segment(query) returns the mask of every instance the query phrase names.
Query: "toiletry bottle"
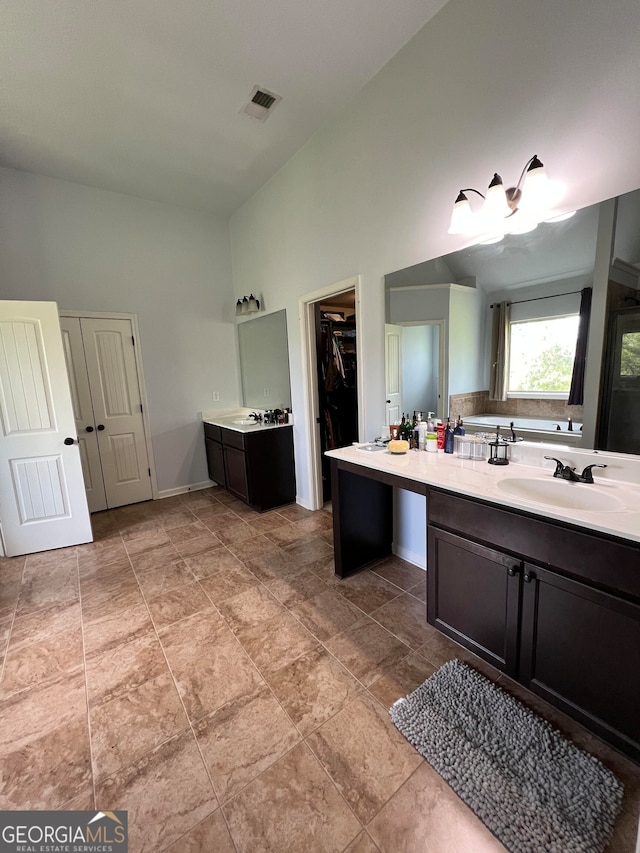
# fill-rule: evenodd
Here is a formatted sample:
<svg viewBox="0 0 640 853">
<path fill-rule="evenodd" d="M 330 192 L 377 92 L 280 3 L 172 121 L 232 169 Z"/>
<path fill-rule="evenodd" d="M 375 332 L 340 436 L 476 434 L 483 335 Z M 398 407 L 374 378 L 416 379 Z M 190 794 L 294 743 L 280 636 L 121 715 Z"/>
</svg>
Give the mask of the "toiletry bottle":
<svg viewBox="0 0 640 853">
<path fill-rule="evenodd" d="M 400 425 L 399 434 L 399 440 L 406 440 L 407 436 L 406 435 L 406 422 L 405 413 L 403 413 Z"/>
<path fill-rule="evenodd" d="M 444 450 L 445 438 L 445 425 L 441 420 L 437 420 L 436 424 L 437 444 L 437 451 Z"/>
<path fill-rule="evenodd" d="M 426 426 L 423 421 L 420 413 L 416 413 L 416 423 L 414 429 L 414 435 L 415 437 L 414 442 L 416 449 L 420 450 L 424 450 L 424 438 L 425 430 Z"/>
<path fill-rule="evenodd" d="M 428 415 L 425 437 L 425 450 L 428 452 L 437 452 L 438 447 L 437 444 L 437 437 L 436 428 L 433 419 L 433 413 L 429 412 Z"/>
<path fill-rule="evenodd" d="M 447 418 L 447 422 L 445 430 L 445 434 L 444 453 L 452 454 L 454 450 L 454 434 L 452 426 L 449 418 Z"/>
<path fill-rule="evenodd" d="M 461 436 L 465 434 L 465 430 L 463 424 L 462 417 L 458 416 L 454 430 L 454 435 L 461 435 Z"/>
</svg>

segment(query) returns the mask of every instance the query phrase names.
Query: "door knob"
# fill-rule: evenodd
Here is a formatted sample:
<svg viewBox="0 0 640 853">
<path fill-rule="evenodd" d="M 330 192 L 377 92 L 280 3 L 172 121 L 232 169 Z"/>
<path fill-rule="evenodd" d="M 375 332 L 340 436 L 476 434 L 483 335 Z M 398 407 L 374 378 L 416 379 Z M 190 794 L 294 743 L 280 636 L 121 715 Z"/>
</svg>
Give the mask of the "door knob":
<svg viewBox="0 0 640 853">
<path fill-rule="evenodd" d="M 508 568 L 508 574 L 511 578 L 512 577 L 516 576 L 519 572 L 520 571 L 520 567 L 516 565 L 517 566 L 512 566 Z"/>
<path fill-rule="evenodd" d="M 530 583 L 534 580 L 536 576 L 534 572 L 530 571 L 528 571 L 523 575 L 523 579 L 525 583 Z"/>
<path fill-rule="evenodd" d="M 94 431 L 94 427 L 92 426 L 87 426 L 86 428 L 86 432 L 89 433 L 93 432 Z"/>
<path fill-rule="evenodd" d="M 97 430 L 99 431 L 103 431 L 105 428 L 106 427 L 102 424 L 98 424 L 97 426 Z"/>
<path fill-rule="evenodd" d="M 64 440 L 64 444 L 68 446 L 73 444 L 77 442 L 74 438 L 70 437 L 66 437 Z"/>
</svg>

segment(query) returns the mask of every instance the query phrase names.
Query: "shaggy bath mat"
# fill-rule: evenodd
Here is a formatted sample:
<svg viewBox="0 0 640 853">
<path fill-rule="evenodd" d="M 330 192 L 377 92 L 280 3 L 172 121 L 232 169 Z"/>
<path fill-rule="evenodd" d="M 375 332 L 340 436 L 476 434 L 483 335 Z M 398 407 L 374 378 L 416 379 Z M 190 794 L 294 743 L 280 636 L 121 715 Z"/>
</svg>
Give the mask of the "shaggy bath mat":
<svg viewBox="0 0 640 853">
<path fill-rule="evenodd" d="M 617 778 L 594 757 L 577 748 L 546 722 L 494 684 L 460 661 L 454 660 L 445 664 L 410 695 L 397 701 L 389 711 L 394 724 L 511 853 L 600 853 L 605 849 L 621 805 L 623 789 Z"/>
</svg>

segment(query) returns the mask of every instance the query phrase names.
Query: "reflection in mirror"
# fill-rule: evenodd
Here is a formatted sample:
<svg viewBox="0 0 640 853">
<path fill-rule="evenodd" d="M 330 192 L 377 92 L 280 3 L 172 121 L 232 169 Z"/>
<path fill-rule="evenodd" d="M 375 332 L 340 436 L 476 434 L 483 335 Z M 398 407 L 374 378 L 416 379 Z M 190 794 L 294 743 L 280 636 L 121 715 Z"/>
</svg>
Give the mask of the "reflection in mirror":
<svg viewBox="0 0 640 853">
<path fill-rule="evenodd" d="M 640 189 L 614 200 L 586 208 L 564 221 L 541 223 L 535 231 L 520 235 L 507 235 L 501 242 L 490 245 L 478 244 L 385 276 L 386 322 L 403 325 L 445 320 L 443 397 L 439 416 L 488 417 L 488 422 L 521 423 L 526 438 L 623 451 L 601 426 L 610 420 L 610 402 L 605 399 L 606 386 L 586 385 L 584 405 L 568 406 L 568 389 L 576 341 L 543 339 L 558 319 L 578 315 L 583 288 L 592 288 L 595 295 L 591 312 L 590 334 L 596 342 L 599 334 L 607 353 L 607 332 L 613 311 L 633 309 L 639 304 L 640 248 Z M 523 365 L 521 355 L 511 371 L 511 384 L 504 400 L 488 399 L 492 324 L 489 306 L 503 301 L 510 303 L 513 329 L 534 338 L 524 351 L 531 364 Z M 615 419 L 619 431 L 625 434 L 624 452 L 640 453 L 640 437 L 630 444 L 629 433 L 639 436 L 640 412 L 625 405 Z M 433 361 L 432 347 L 427 345 L 419 350 L 401 347 L 403 375 L 430 372 Z M 599 346 L 590 350 L 592 362 L 587 368 L 596 379 L 611 374 L 607 360 L 595 364 L 593 353 Z M 594 425 L 583 434 L 579 431 L 584 415 Z M 597 259 L 597 252 L 610 252 L 603 265 Z M 616 218 L 603 213 L 615 202 Z M 398 406 L 405 411 L 408 403 L 403 398 Z M 608 278 L 597 271 L 609 268 Z M 601 429 L 596 432 L 596 417 Z"/>
<path fill-rule="evenodd" d="M 238 324 L 238 336 L 243 398 L 243 405 L 248 408 L 260 409 L 291 408 L 289 363 L 287 337 L 286 310 L 282 310 Z"/>
</svg>

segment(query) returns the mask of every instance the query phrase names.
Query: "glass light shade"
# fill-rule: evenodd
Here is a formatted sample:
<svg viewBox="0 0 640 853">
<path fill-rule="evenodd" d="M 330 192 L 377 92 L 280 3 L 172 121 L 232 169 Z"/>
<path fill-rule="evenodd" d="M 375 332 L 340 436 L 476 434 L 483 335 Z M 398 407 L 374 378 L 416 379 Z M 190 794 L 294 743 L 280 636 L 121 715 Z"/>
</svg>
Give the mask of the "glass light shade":
<svg viewBox="0 0 640 853">
<path fill-rule="evenodd" d="M 519 205 L 521 209 L 533 215 L 544 213 L 550 207 L 549 181 L 543 165 L 536 157 L 526 173 L 525 179 L 522 190 L 522 198 Z"/>
<path fill-rule="evenodd" d="M 249 300 L 247 296 L 245 296 L 242 301 L 242 315 L 250 313 L 249 306 Z"/>
<path fill-rule="evenodd" d="M 488 188 L 483 207 L 483 215 L 489 220 L 498 220 L 507 217 L 511 212 L 508 204 L 504 187 L 501 177 L 496 173 Z"/>
<path fill-rule="evenodd" d="M 452 234 L 464 234 L 471 230 L 473 226 L 473 215 L 469 201 L 463 193 L 460 193 L 454 205 L 451 218 L 451 223 L 447 233 Z"/>
<path fill-rule="evenodd" d="M 253 294 L 251 294 L 248 301 L 248 313 L 255 313 L 259 311 L 259 303 L 256 299 Z"/>
<path fill-rule="evenodd" d="M 243 301 L 239 298 L 236 303 L 235 311 L 235 315 L 238 316 L 242 314 L 243 312 Z"/>
</svg>

